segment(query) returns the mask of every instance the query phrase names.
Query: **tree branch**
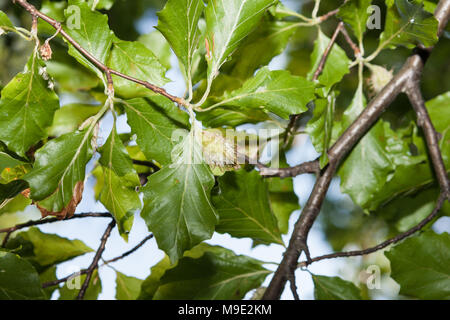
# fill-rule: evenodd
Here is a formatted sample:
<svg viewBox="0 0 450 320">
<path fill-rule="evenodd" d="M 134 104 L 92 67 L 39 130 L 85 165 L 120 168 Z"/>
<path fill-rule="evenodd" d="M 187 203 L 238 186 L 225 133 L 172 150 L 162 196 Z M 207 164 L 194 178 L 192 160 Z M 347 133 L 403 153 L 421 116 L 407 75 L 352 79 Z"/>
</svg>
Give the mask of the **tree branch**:
<svg viewBox="0 0 450 320">
<path fill-rule="evenodd" d="M 322 22 L 326 20 L 333 16 L 334 16 L 339 12 L 339 8 L 336 9 L 331 11 L 317 18 Z M 346 2 L 348 0 L 344 1 Z"/>
<path fill-rule="evenodd" d="M 296 270 L 298 258 L 302 252 L 306 252 L 307 260 L 311 261 L 308 253 L 306 241 L 310 230 L 320 211 L 323 202 L 332 179 L 339 164 L 350 151 L 377 121 L 385 110 L 406 87 L 410 79 L 421 73 L 424 63 L 422 51 L 415 51 L 407 60 L 403 67 L 370 103 L 330 149 L 328 153 L 330 161 L 328 165 L 318 177 L 313 190 L 307 203 L 303 210 L 299 219 L 295 225 L 294 230 L 289 245 L 279 266 L 275 273 L 269 286 L 265 292 L 263 299 L 270 300 L 279 299 L 289 277 Z M 439 37 L 445 25 L 450 17 L 450 0 L 441 0 L 436 10 L 435 16 L 439 21 Z M 428 54 L 433 48 L 427 48 Z M 446 190 L 440 190 L 446 194 Z"/>
<path fill-rule="evenodd" d="M 342 257 L 347 257 L 367 255 L 376 252 L 385 248 L 392 244 L 398 243 L 399 242 L 419 231 L 435 218 L 442 207 L 445 201 L 449 197 L 444 194 L 446 193 L 441 193 L 437 201 L 437 203 L 430 215 L 429 215 L 417 225 L 413 227 L 407 231 L 398 235 L 379 244 L 373 247 L 362 250 L 351 251 L 343 252 L 339 252 L 331 254 L 324 255 L 313 258 L 309 261 L 304 261 L 298 264 L 298 267 L 304 267 L 309 265 L 312 263 L 327 259 L 330 259 Z"/>
<path fill-rule="evenodd" d="M 164 96 L 179 105 L 187 107 L 189 104 L 182 98 L 174 96 L 168 93 L 164 89 L 145 81 L 140 80 L 117 71 L 110 68 L 101 62 L 85 49 L 63 29 L 61 23 L 44 14 L 35 8 L 36 7 L 24 0 L 13 0 L 13 2 L 18 4 L 30 13 L 33 17 L 37 17 L 48 23 L 54 28 L 71 44 L 87 59 L 91 62 L 106 75 L 109 87 L 108 90 L 111 91 L 112 78 L 112 74 L 141 85 L 154 92 Z"/>
<path fill-rule="evenodd" d="M 293 167 L 285 168 L 271 168 L 261 164 L 256 165 L 260 171 L 260 175 L 267 177 L 277 177 L 282 178 L 293 177 L 297 176 L 301 174 L 310 173 L 320 173 L 320 168 L 319 163 L 316 159 L 315 161 L 305 162 L 299 165 Z"/>
<path fill-rule="evenodd" d="M 143 246 L 146 242 L 154 237 L 153 234 L 151 234 L 146 237 L 139 243 L 134 247 L 128 251 L 117 257 L 109 260 L 104 261 L 104 264 L 107 264 L 115 262 L 124 258 L 138 250 L 139 248 Z"/>
<path fill-rule="evenodd" d="M 327 47 L 323 53 L 321 59 L 312 79 L 314 81 L 316 81 L 322 72 L 330 53 L 339 34 L 345 23 L 341 22 L 340 21 Z"/>
<path fill-rule="evenodd" d="M 361 52 L 357 45 L 355 44 L 349 35 L 344 25 L 341 30 L 341 32 L 343 35 L 346 41 L 352 49 L 354 53 L 354 56 L 357 57 L 361 54 Z"/>
<path fill-rule="evenodd" d="M 153 238 L 153 234 L 150 234 L 134 247 L 128 251 L 116 257 L 109 260 L 104 261 L 104 263 L 102 266 L 107 264 L 116 262 L 126 257 L 135 252 L 140 248 L 149 240 Z M 84 269 L 77 272 L 73 273 L 63 278 L 48 282 L 42 284 L 42 288 L 46 288 L 48 287 L 55 286 L 77 276 L 83 275 L 87 273 L 89 269 Z M 96 268 L 102 267 L 97 264 Z"/>
<path fill-rule="evenodd" d="M 450 194 L 450 184 L 442 156 L 439 146 L 439 135 L 434 126 L 430 118 L 421 92 L 420 83 L 420 74 L 419 69 L 410 79 L 407 84 L 405 90 L 408 97 L 417 115 L 417 125 L 422 128 L 424 133 L 427 147 L 436 176 L 440 186 L 441 191 L 448 197 Z"/>
<path fill-rule="evenodd" d="M 290 288 L 294 298 L 294 300 L 300 300 L 300 298 L 298 294 L 297 289 L 295 277 L 295 273 L 293 273 L 289 275 Z"/>
<path fill-rule="evenodd" d="M 312 81 L 316 81 L 320 75 L 323 71 L 325 65 L 332 48 L 341 30 L 344 26 L 344 22 L 340 22 L 337 27 L 327 47 L 323 53 L 321 58 L 312 78 Z M 287 127 L 284 142 L 285 146 L 290 137 L 294 133 L 291 131 L 295 130 L 296 124 L 301 114 L 290 115 L 290 121 Z"/>
<path fill-rule="evenodd" d="M 56 222 L 60 222 L 63 220 L 56 218 L 50 218 L 48 219 L 34 220 L 26 222 L 27 223 L 18 224 L 12 227 L 0 229 L 0 233 L 7 233 L 3 240 L 2 247 L 5 246 L 11 234 L 16 231 L 26 228 L 34 226 L 52 223 Z M 76 214 L 71 217 L 64 220 L 65 221 L 76 219 L 92 217 L 114 218 L 110 213 L 82 213 L 80 214 Z"/>
<path fill-rule="evenodd" d="M 110 235 L 112 230 L 115 226 L 116 224 L 115 220 L 112 220 L 108 225 L 101 239 L 101 242 L 99 247 L 97 251 L 91 264 L 87 270 L 85 280 L 77 297 L 77 300 L 83 300 L 85 294 L 88 287 L 93 273 L 96 268 L 97 270 L 99 260 L 100 260 L 103 253 L 105 249 L 106 243 Z"/>
</svg>

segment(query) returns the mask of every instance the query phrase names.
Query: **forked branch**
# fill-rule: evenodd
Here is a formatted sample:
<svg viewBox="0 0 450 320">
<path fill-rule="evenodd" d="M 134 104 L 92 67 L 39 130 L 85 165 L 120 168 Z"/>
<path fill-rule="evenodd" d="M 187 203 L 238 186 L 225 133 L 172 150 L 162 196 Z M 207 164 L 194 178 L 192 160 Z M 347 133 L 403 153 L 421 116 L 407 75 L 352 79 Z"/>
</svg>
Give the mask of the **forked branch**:
<svg viewBox="0 0 450 320">
<path fill-rule="evenodd" d="M 329 254 L 324 255 L 313 258 L 309 261 L 304 261 L 298 264 L 298 267 L 305 267 L 315 262 L 321 261 L 323 260 L 336 258 L 345 257 L 361 256 L 370 254 L 381 250 L 391 245 L 399 242 L 421 230 L 428 224 L 436 218 L 444 203 L 449 196 L 442 193 L 441 194 L 438 199 L 435 207 L 431 213 L 423 220 L 418 224 L 407 231 L 398 235 L 379 244 L 373 247 L 362 250 L 348 251 L 344 252 L 340 252 Z"/>
<path fill-rule="evenodd" d="M 130 255 L 135 252 L 139 249 L 147 242 L 151 239 L 153 238 L 153 234 L 147 235 L 144 239 L 131 249 L 120 255 L 114 258 L 104 261 L 104 264 L 101 266 L 116 262 Z M 75 277 L 83 275 L 88 273 L 89 269 L 84 269 L 77 272 L 73 273 L 65 277 L 52 281 L 41 284 L 43 288 L 46 288 L 57 285 Z M 102 267 L 97 264 L 96 268 Z"/>
<path fill-rule="evenodd" d="M 330 161 L 317 178 L 314 188 L 296 224 L 287 249 L 282 260 L 271 281 L 263 297 L 269 300 L 279 299 L 286 283 L 297 268 L 298 260 L 302 252 L 306 252 L 307 264 L 311 262 L 308 251 L 307 238 L 310 230 L 320 211 L 328 189 L 339 165 L 344 158 L 379 119 L 382 114 L 401 92 L 410 90 L 411 80 L 420 78 L 426 58 L 433 48 L 418 48 L 408 59 L 402 68 L 394 77 L 368 105 L 360 115 L 340 137 L 327 153 Z M 437 136 L 430 120 L 425 117 L 423 99 L 418 95 L 409 96 L 415 100 L 413 104 L 419 117 L 418 123 L 428 132 L 426 141 L 439 183 L 444 200 L 448 198 L 448 180 L 437 143 Z M 441 35 L 450 17 L 450 0 L 441 0 L 436 9 L 435 16 L 439 22 L 438 37 Z"/>
<path fill-rule="evenodd" d="M 105 249 L 106 245 L 106 243 L 110 235 L 112 230 L 115 226 L 116 224 L 115 220 L 112 220 L 108 225 L 101 239 L 101 242 L 99 247 L 97 251 L 91 264 L 87 270 L 86 275 L 86 277 L 84 281 L 77 297 L 77 300 L 83 300 L 93 274 L 94 270 L 98 268 L 98 264 Z"/>
<path fill-rule="evenodd" d="M 112 79 L 111 75 L 115 75 L 122 78 L 141 85 L 154 92 L 166 97 L 167 98 L 181 106 L 187 107 L 189 104 L 182 98 L 171 95 L 164 89 L 154 85 L 146 81 L 140 80 L 117 71 L 110 68 L 101 62 L 84 48 L 63 29 L 61 23 L 48 16 L 36 9 L 36 7 L 31 4 L 26 0 L 13 0 L 13 2 L 19 4 L 33 16 L 41 19 L 46 22 L 58 31 L 61 35 L 64 38 L 87 59 L 103 72 L 105 73 L 109 86 L 108 91 L 112 91 Z"/>
</svg>

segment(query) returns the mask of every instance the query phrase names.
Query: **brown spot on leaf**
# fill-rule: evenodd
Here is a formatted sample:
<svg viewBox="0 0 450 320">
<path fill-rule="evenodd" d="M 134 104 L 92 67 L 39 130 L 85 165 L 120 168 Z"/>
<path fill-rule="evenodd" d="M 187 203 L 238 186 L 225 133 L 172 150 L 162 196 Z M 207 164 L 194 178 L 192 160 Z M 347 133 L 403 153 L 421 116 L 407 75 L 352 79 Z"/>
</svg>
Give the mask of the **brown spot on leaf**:
<svg viewBox="0 0 450 320">
<path fill-rule="evenodd" d="M 70 202 L 67 207 L 66 207 L 60 212 L 52 212 L 42 207 L 37 203 L 36 204 L 37 208 L 41 211 L 42 218 L 44 218 L 48 216 L 54 216 L 61 220 L 63 220 L 69 218 L 73 216 L 78 205 L 81 202 L 84 189 L 84 182 L 80 181 L 76 183 L 76 185 L 73 192 L 73 196 Z"/>
</svg>

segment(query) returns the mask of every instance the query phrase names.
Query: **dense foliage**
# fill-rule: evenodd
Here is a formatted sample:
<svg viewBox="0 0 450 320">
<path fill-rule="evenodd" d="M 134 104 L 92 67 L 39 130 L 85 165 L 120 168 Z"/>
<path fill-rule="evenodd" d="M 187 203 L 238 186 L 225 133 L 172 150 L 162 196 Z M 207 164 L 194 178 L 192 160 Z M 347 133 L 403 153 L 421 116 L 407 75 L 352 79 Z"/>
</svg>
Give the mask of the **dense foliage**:
<svg viewBox="0 0 450 320">
<path fill-rule="evenodd" d="M 290 215 L 300 208 L 291 177 L 264 177 L 266 170 L 287 167 L 286 154 L 297 146 L 299 134 L 308 136 L 319 156 L 320 170 L 331 163 L 327 152 L 389 81 L 415 46 L 435 47 L 424 71 L 422 87 L 431 120 L 440 136 L 439 145 L 445 167 L 450 171 L 450 48 L 447 30 L 439 40 L 434 1 L 396 0 L 305 1 L 301 14 L 288 8 L 277 0 L 206 0 L 133 1 L 133 6 L 121 0 L 16 1 L 1 0 L 0 19 L 0 216 L 13 217 L 30 205 L 36 206 L 44 216 L 73 219 L 88 175 L 96 176 L 95 196 L 111 214 L 125 242 L 133 226 L 134 215 L 140 214 L 166 257 L 151 269 L 148 279 L 142 280 L 117 272 L 116 299 L 242 299 L 251 293 L 260 299 L 265 289 L 259 289 L 272 272 L 264 262 L 204 243 L 216 232 L 253 240 L 255 246 L 276 245 L 287 246 L 281 235 L 288 235 Z M 416 123 L 416 116 L 405 96 L 400 96 L 350 152 L 337 170 L 341 191 L 352 198 L 352 206 L 326 200 L 319 220 L 327 240 L 337 252 L 350 243 L 363 248 L 410 229 L 430 214 L 440 193 L 423 132 Z M 56 280 L 57 265 L 94 250 L 83 243 L 40 231 L 38 227 L 10 229 L 11 224 L 0 221 L 4 239 L 0 254 L 0 299 L 49 299 L 57 289 L 61 300 L 81 297 L 69 281 L 61 287 L 47 284 Z M 390 263 L 391 276 L 400 286 L 400 295 L 422 299 L 450 299 L 450 239 L 448 233 L 437 234 L 430 225 L 384 252 Z M 371 297 L 364 282 L 359 286 L 340 278 L 313 275 L 316 299 L 366 299 Z M 96 299 L 103 288 L 97 274 L 98 260 L 80 278 L 88 286 L 81 299 Z M 185 95 L 178 98 L 161 89 L 169 82 L 167 71 L 179 67 L 185 79 Z M 156 31 L 139 36 L 134 24 L 148 8 L 159 8 Z M 63 26 L 61 32 L 42 18 L 31 20 L 32 13 L 20 3 L 31 4 Z M 372 3 L 382 8 L 382 30 L 367 28 Z M 107 141 L 98 141 L 101 120 L 112 114 L 114 123 Z M 285 70 L 275 70 L 268 64 L 281 53 L 287 60 Z M 342 20 L 350 37 L 329 40 Z M 132 131 L 120 133 L 117 122 L 124 116 Z M 434 219 L 450 214 L 448 200 Z M 171 51 L 178 57 L 179 66 L 172 64 Z M 361 269 L 371 263 L 362 261 Z M 277 152 L 264 153 L 268 148 Z"/>
</svg>

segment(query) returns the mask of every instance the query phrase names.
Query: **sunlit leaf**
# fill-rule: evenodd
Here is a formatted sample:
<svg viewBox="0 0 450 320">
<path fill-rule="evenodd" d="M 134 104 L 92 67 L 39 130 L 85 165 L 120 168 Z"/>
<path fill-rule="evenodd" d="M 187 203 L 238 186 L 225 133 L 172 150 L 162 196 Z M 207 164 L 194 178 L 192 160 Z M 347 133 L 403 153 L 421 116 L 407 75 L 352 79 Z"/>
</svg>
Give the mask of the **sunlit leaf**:
<svg viewBox="0 0 450 320">
<path fill-rule="evenodd" d="M 46 73 L 44 63 L 33 53 L 23 73 L 19 73 L 1 92 L 0 109 L 0 140 L 4 142 L 13 151 L 22 156 L 24 156 L 28 149 L 42 139 L 47 137 L 46 128 L 50 126 L 52 122 L 54 113 L 59 107 L 59 101 L 57 96 L 53 90 L 49 89 L 48 75 Z"/>
<path fill-rule="evenodd" d="M 392 272 L 391 277 L 400 284 L 400 293 L 421 299 L 450 299 L 450 237 L 448 233 L 444 233 L 439 235 L 432 231 L 428 231 L 418 236 L 412 237 L 397 245 L 387 252 L 385 252 L 386 257 L 390 260 Z"/>
<path fill-rule="evenodd" d="M 189 133 L 180 144 L 176 146 L 173 152 L 174 160 L 172 165 L 164 167 L 156 173 L 150 176 L 147 185 L 143 188 L 144 196 L 144 207 L 141 215 L 147 223 L 150 231 L 154 233 L 159 248 L 165 251 L 173 263 L 182 257 L 183 252 L 190 249 L 202 241 L 211 238 L 218 219 L 217 214 L 211 202 L 210 193 L 214 183 L 214 177 L 208 165 L 203 162 L 202 152 L 197 134 L 199 127 Z"/>
</svg>

